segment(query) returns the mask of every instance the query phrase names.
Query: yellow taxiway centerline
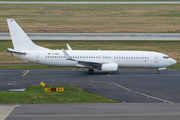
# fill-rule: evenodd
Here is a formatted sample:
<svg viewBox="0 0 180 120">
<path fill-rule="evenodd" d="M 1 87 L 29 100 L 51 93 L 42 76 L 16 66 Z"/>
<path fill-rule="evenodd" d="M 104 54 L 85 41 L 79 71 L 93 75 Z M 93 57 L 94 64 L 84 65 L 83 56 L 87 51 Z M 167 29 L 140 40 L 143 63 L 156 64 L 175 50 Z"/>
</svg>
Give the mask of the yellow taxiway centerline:
<svg viewBox="0 0 180 120">
<path fill-rule="evenodd" d="M 24 76 L 30 71 L 28 70 L 27 69 L 26 73 L 25 73 L 21 76 Z"/>
</svg>

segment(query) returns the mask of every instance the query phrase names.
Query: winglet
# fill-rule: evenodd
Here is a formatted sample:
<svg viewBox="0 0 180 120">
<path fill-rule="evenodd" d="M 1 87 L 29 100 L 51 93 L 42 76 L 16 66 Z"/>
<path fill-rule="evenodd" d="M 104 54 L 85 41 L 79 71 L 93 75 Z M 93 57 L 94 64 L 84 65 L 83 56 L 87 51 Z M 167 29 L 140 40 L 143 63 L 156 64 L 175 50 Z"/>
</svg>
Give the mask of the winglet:
<svg viewBox="0 0 180 120">
<path fill-rule="evenodd" d="M 68 49 L 68 50 L 72 50 L 72 48 L 68 45 L 70 44 L 66 44 Z"/>
<path fill-rule="evenodd" d="M 72 59 L 71 58 L 63 48 L 62 50 L 66 59 L 67 60 L 71 60 L 76 61 Z"/>
</svg>

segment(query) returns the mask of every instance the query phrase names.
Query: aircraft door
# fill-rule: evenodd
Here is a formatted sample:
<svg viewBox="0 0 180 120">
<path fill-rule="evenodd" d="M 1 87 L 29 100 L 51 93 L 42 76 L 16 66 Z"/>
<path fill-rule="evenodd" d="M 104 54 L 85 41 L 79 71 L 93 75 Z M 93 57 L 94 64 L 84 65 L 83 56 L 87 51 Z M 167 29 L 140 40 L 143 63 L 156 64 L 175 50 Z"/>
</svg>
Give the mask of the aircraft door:
<svg viewBox="0 0 180 120">
<path fill-rule="evenodd" d="M 39 62 L 40 60 L 40 54 L 38 52 L 36 55 L 36 61 Z"/>
<path fill-rule="evenodd" d="M 157 54 L 155 54 L 154 58 L 154 62 L 157 63 L 158 63 L 158 61 L 159 59 Z"/>
</svg>

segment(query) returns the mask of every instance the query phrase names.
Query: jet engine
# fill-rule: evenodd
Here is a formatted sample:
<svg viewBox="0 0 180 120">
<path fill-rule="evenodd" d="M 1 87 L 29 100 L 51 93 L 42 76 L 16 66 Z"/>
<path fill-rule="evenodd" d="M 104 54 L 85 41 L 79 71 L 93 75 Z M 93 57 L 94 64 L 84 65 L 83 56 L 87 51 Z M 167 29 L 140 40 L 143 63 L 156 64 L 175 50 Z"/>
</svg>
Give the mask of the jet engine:
<svg viewBox="0 0 180 120">
<path fill-rule="evenodd" d="M 102 64 L 101 69 L 103 71 L 109 72 L 114 71 L 118 71 L 118 64 L 114 63 L 109 63 L 107 64 Z"/>
</svg>

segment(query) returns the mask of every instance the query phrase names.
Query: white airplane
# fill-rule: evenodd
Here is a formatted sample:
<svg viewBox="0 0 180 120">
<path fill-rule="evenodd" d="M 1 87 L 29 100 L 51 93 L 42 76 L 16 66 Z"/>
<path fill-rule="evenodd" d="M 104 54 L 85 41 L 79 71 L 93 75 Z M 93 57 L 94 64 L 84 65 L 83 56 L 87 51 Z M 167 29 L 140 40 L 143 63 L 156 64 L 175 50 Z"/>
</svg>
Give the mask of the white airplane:
<svg viewBox="0 0 180 120">
<path fill-rule="evenodd" d="M 158 68 L 157 73 L 160 74 L 160 71 L 166 69 L 166 67 L 176 64 L 177 62 L 173 59 L 164 54 L 156 52 L 142 51 L 116 51 L 88 50 L 72 50 L 72 49 L 67 43 L 68 50 L 53 50 L 42 47 L 35 44 L 32 41 L 20 27 L 16 22 L 14 19 L 7 19 L 7 21 L 9 28 L 14 48 L 15 49 L 8 48 L 8 52 L 11 52 L 13 56 L 24 60 L 36 63 L 50 66 L 65 67 L 76 67 L 89 68 L 88 73 L 92 74 L 94 70 L 93 69 L 95 68 L 108 72 L 118 71 L 118 68 Z"/>
</svg>

